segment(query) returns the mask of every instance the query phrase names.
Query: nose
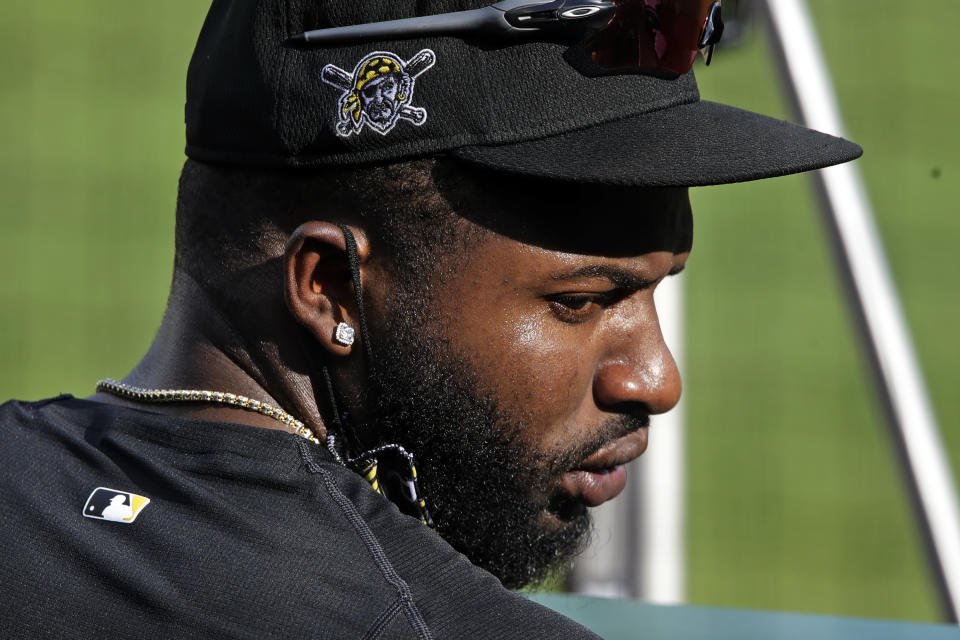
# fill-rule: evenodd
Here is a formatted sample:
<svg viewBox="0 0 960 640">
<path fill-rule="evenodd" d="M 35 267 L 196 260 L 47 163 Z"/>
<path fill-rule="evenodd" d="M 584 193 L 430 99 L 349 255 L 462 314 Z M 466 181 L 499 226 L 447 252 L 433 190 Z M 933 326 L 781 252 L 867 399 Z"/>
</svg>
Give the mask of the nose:
<svg viewBox="0 0 960 640">
<path fill-rule="evenodd" d="M 678 368 L 663 338 L 658 321 L 654 320 L 650 325 L 619 339 L 605 361 L 601 362 L 595 373 L 593 389 L 595 401 L 600 408 L 612 412 L 633 414 L 644 413 L 649 415 L 664 413 L 674 407 L 680 399 L 682 384 Z"/>
</svg>

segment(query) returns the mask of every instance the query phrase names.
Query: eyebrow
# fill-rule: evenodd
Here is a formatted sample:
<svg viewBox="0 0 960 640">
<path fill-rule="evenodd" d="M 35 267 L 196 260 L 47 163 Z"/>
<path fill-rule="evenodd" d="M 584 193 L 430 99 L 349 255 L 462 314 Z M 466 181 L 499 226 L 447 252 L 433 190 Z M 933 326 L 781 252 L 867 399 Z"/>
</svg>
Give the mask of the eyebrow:
<svg viewBox="0 0 960 640">
<path fill-rule="evenodd" d="M 560 281 L 572 280 L 579 278 L 604 278 L 608 280 L 617 288 L 631 290 L 637 290 L 650 287 L 655 281 L 639 276 L 635 272 L 612 265 L 597 264 L 585 266 L 568 273 L 558 274 L 552 274 L 550 278 Z M 676 275 L 682 271 L 686 265 L 681 265 L 670 270 L 668 276 Z"/>
</svg>

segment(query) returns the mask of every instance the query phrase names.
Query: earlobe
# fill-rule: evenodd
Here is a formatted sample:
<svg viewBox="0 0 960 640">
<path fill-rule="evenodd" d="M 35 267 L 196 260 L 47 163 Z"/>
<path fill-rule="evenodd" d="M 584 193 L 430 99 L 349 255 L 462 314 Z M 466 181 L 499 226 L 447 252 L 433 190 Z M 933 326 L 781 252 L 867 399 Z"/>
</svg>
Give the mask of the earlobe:
<svg viewBox="0 0 960 640">
<path fill-rule="evenodd" d="M 325 349 L 336 355 L 347 355 L 352 351 L 353 343 L 347 336 L 355 337 L 356 313 L 344 233 L 335 223 L 312 221 L 303 224 L 292 233 L 287 243 L 284 255 L 285 283 L 285 299 L 291 313 Z M 357 229 L 351 228 L 358 245 L 358 253 L 362 260 L 368 254 L 366 238 Z"/>
</svg>

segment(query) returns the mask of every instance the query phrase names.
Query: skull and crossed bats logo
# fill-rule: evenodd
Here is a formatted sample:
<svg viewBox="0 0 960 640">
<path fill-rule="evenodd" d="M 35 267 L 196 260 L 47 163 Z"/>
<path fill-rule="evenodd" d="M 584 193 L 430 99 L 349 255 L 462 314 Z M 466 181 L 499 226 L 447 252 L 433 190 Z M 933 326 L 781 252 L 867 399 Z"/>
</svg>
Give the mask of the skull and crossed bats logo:
<svg viewBox="0 0 960 640">
<path fill-rule="evenodd" d="M 427 118 L 426 109 L 410 106 L 416 78 L 434 65 L 436 61 L 436 54 L 431 49 L 424 49 L 405 62 L 396 55 L 388 52 L 373 52 L 364 57 L 356 66 L 352 74 L 332 64 L 325 65 L 320 73 L 322 81 L 342 91 L 338 104 L 339 110 L 336 131 L 339 136 L 346 137 L 359 132 L 367 125 L 382 136 L 390 132 L 401 118 L 417 126 L 423 125 Z"/>
</svg>

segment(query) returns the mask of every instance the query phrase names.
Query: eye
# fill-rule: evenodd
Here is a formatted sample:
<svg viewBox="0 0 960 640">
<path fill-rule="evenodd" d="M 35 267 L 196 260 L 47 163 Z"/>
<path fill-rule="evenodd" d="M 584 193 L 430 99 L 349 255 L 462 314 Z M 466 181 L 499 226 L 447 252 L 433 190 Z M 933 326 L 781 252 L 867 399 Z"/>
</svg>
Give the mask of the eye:
<svg viewBox="0 0 960 640">
<path fill-rule="evenodd" d="M 593 301 L 590 297 L 584 296 L 563 295 L 555 298 L 551 301 L 570 310 L 579 311 L 584 309 Z"/>
<path fill-rule="evenodd" d="M 575 323 L 583 322 L 590 319 L 594 314 L 601 310 L 607 302 L 607 294 L 557 294 L 547 298 L 552 311 L 564 322 Z"/>
</svg>

